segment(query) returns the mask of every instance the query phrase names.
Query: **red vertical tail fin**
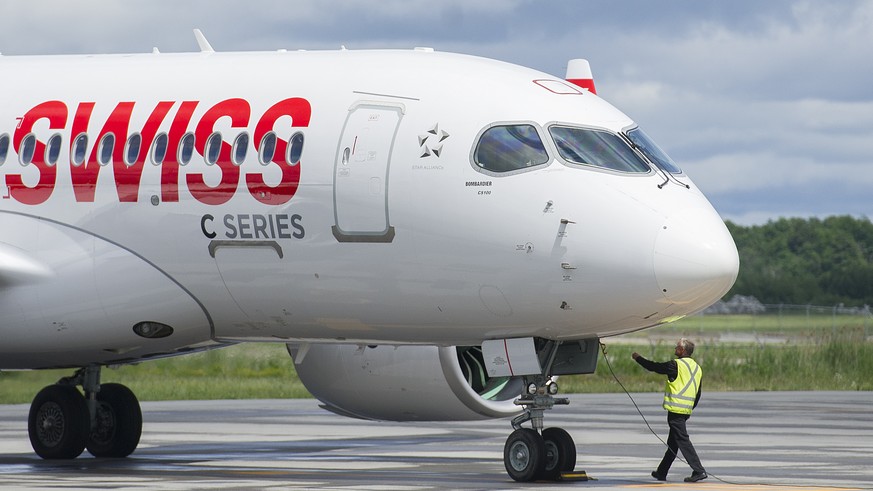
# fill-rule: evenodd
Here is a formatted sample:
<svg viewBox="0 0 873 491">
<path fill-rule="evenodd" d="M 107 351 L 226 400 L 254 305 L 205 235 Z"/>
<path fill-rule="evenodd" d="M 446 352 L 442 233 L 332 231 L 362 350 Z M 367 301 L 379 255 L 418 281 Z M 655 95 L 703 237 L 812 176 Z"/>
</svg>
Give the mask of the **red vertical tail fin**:
<svg viewBox="0 0 873 491">
<path fill-rule="evenodd" d="M 573 59 L 568 62 L 566 77 L 566 80 L 595 94 L 596 94 L 596 91 L 592 72 L 588 61 L 584 59 Z"/>
</svg>

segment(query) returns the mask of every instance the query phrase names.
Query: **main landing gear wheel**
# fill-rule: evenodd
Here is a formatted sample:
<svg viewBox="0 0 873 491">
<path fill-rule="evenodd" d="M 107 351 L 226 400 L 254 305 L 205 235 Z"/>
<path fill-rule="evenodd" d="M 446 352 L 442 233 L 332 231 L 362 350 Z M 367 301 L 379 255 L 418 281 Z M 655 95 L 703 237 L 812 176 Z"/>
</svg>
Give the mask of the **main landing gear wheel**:
<svg viewBox="0 0 873 491">
<path fill-rule="evenodd" d="M 90 426 L 90 417 L 85 399 L 75 386 L 67 385 L 53 385 L 44 388 L 35 396 L 30 409 L 28 423 L 28 433 L 34 451 L 43 459 L 73 459 L 80 455 L 84 449 Z"/>
<path fill-rule="evenodd" d="M 575 469 L 576 461 L 576 449 L 574 441 L 567 431 L 561 428 L 554 427 L 543 430 L 542 434 L 545 450 L 545 463 L 542 475 L 542 479 L 549 480 L 557 480 L 563 472 L 571 472 Z"/>
<path fill-rule="evenodd" d="M 41 457 L 47 459 L 72 459 L 78 457 L 86 447 L 94 457 L 126 457 L 135 450 L 140 440 L 142 428 L 142 413 L 135 395 L 125 386 L 118 384 L 100 384 L 100 366 L 92 365 L 78 369 L 74 376 L 62 378 L 57 384 L 45 388 L 38 393 L 31 406 L 28 423 L 28 432 L 33 449 Z M 81 386 L 84 391 L 84 396 L 76 387 Z"/>
<path fill-rule="evenodd" d="M 100 390 L 96 395 L 97 402 L 95 416 L 91 429 L 90 436 L 86 447 L 91 454 L 96 457 L 110 457 L 117 458 L 129 456 L 136 448 L 140 440 L 142 425 L 142 414 L 138 401 L 130 389 L 120 384 L 109 383 L 100 385 Z"/>
<path fill-rule="evenodd" d="M 531 482 L 544 472 L 546 461 L 546 451 L 543 438 L 533 429 L 521 428 L 512 432 L 505 443 L 504 450 L 504 462 L 507 472 L 515 481 L 524 482 Z"/>
</svg>

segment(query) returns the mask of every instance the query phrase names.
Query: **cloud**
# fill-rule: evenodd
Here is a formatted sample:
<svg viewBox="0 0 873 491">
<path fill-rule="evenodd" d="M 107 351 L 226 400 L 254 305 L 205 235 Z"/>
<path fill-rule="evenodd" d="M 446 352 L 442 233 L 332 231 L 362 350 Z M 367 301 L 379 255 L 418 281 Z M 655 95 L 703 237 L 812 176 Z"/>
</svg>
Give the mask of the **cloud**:
<svg viewBox="0 0 873 491">
<path fill-rule="evenodd" d="M 846 100 L 870 99 L 872 87 L 866 82 L 873 73 L 873 66 L 858 61 L 868 58 L 869 47 L 873 41 L 873 23 L 871 1 L 839 2 L 827 4 L 802 2 L 771 2 L 782 10 L 756 16 L 753 22 L 732 22 L 729 15 L 688 18 L 662 23 L 660 31 L 628 29 L 609 38 L 613 54 L 622 53 L 618 60 L 623 78 L 640 80 L 653 79 L 675 87 L 699 88 L 708 92 L 728 92 L 742 98 L 787 100 L 813 96 Z M 748 12 L 759 12 L 756 3 Z"/>
<path fill-rule="evenodd" d="M 704 192 L 711 195 L 742 191 L 746 192 L 751 191 L 798 188 L 812 186 L 825 186 L 832 190 L 840 189 L 852 192 L 865 192 L 873 187 L 873 172 L 858 174 L 856 164 L 828 161 L 819 161 L 810 157 L 804 158 L 782 155 L 770 152 L 760 153 L 748 153 L 739 151 L 734 153 L 716 155 L 700 161 L 689 162 L 684 166 Z M 847 179 L 846 175 L 851 175 L 852 179 Z"/>
<path fill-rule="evenodd" d="M 257 0 L 244 3 L 232 0 L 196 0 L 181 2 L 173 0 L 154 0 L 134 3 L 103 0 L 88 0 L 73 2 L 53 2 L 45 0 L 31 0 L 27 2 L 4 2 L 0 14 L 5 19 L 16 19 L 0 32 L 0 51 L 17 54 L 143 51 L 143 47 L 160 46 L 168 51 L 189 50 L 195 46 L 190 35 L 191 29 L 199 26 L 217 49 L 219 45 L 225 50 L 276 49 L 281 47 L 301 49 L 337 48 L 342 43 L 354 47 L 412 47 L 416 41 L 444 41 L 462 39 L 474 42 L 504 37 L 506 32 L 499 20 L 504 16 L 510 16 L 520 2 L 491 0 L 472 2 L 453 0 L 435 2 L 391 0 L 378 1 L 350 0 L 301 1 Z M 483 19 L 491 19 L 487 28 L 483 28 Z"/>
<path fill-rule="evenodd" d="M 869 191 L 873 186 L 873 172 L 867 171 L 865 165 L 819 160 L 817 156 L 804 158 L 770 152 L 750 153 L 739 152 L 728 154 L 715 155 L 701 161 L 688 162 L 684 167 L 693 178 L 695 183 L 709 198 L 715 208 L 726 218 L 742 224 L 764 223 L 769 219 L 781 216 L 795 216 L 799 217 L 836 215 L 873 216 L 873 203 L 869 198 Z"/>
</svg>

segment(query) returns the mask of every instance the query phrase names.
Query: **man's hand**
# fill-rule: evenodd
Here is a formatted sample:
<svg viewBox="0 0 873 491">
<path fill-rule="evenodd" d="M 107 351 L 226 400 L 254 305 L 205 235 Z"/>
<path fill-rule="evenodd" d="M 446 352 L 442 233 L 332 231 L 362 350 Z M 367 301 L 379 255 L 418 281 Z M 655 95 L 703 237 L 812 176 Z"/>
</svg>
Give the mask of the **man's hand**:
<svg viewBox="0 0 873 491">
<path fill-rule="evenodd" d="M 637 352 L 633 352 L 632 354 L 632 358 L 635 360 L 640 356 Z"/>
</svg>

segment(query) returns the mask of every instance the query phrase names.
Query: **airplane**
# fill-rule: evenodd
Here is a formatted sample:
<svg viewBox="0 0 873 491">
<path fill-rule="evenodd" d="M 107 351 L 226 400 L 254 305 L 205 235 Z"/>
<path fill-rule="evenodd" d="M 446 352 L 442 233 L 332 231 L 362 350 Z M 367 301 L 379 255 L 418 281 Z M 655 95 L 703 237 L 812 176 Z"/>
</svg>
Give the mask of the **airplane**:
<svg viewBox="0 0 873 491">
<path fill-rule="evenodd" d="M 431 49 L 217 52 L 197 29 L 198 52 L 0 57 L 0 195 L 0 370 L 70 369 L 71 375 L 39 391 L 30 408 L 27 431 L 35 453 L 46 459 L 74 459 L 86 449 L 96 457 L 127 457 L 138 447 L 143 418 L 136 395 L 124 385 L 100 382 L 101 369 L 250 342 L 285 342 L 300 379 L 326 409 L 352 417 L 396 421 L 513 418 L 504 450 L 506 473 L 519 482 L 556 478 L 575 467 L 577 448 L 565 429 L 544 427 L 545 412 L 568 401 L 557 396 L 557 376 L 594 372 L 601 338 L 663 325 L 706 308 L 729 290 L 739 272 L 737 249 L 721 218 L 691 179 L 634 121 L 596 94 L 587 60 L 571 60 L 565 79 L 518 65 Z"/>
</svg>

